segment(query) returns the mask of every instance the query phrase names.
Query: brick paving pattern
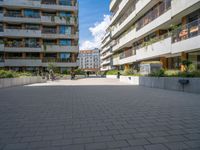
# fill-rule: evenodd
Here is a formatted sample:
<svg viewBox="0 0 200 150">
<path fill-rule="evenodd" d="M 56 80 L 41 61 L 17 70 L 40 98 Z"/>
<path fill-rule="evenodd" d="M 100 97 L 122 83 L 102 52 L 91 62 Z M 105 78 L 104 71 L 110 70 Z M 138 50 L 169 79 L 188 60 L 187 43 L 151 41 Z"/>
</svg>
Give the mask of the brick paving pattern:
<svg viewBox="0 0 200 150">
<path fill-rule="evenodd" d="M 39 86 L 30 86 L 9 88 L 0 90 L 0 150 L 200 150 L 200 95 L 141 87 L 121 84 L 116 81 L 116 85 L 113 84 L 113 80 L 105 79 L 85 79 L 84 81 L 91 84 L 78 86 L 79 81 L 72 81 L 77 84 L 71 86 L 67 86 L 69 82 L 57 85 L 48 83 L 48 85 L 42 84 Z M 95 82 L 103 82 L 108 84 L 106 85 L 96 85 Z M 111 81 L 113 85 L 108 85 Z"/>
</svg>

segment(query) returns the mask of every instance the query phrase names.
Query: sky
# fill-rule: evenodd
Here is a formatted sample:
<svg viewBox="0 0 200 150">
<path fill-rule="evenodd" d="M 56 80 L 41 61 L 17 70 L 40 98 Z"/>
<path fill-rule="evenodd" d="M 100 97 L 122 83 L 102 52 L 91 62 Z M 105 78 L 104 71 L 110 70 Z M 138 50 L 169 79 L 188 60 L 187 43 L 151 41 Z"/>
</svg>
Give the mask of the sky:
<svg viewBox="0 0 200 150">
<path fill-rule="evenodd" d="M 109 17 L 109 4 L 110 0 L 79 0 L 79 20 L 80 46 L 80 50 L 87 50 L 96 48 L 100 48 L 100 43 L 102 38 L 105 33 L 105 30 L 108 26 L 110 21 Z"/>
</svg>

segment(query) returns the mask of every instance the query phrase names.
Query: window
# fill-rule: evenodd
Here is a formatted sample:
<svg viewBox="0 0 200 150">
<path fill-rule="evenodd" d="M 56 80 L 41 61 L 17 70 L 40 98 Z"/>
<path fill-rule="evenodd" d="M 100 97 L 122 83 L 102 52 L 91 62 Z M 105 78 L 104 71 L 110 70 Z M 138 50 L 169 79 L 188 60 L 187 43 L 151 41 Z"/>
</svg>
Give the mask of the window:
<svg viewBox="0 0 200 150">
<path fill-rule="evenodd" d="M 69 17 L 73 15 L 69 12 L 61 12 L 58 14 L 62 17 Z"/>
<path fill-rule="evenodd" d="M 69 26 L 60 26 L 60 33 L 63 34 L 71 34 L 71 27 Z"/>
<path fill-rule="evenodd" d="M 24 15 L 25 17 L 38 18 L 40 17 L 40 15 L 39 11 L 35 10 L 30 10 L 26 9 L 25 11 L 24 9 Z"/>
<path fill-rule="evenodd" d="M 61 59 L 69 59 L 70 57 L 70 53 L 61 53 L 60 56 Z"/>
<path fill-rule="evenodd" d="M 60 40 L 59 43 L 61 46 L 71 46 L 71 40 L 63 39 L 64 40 Z"/>
<path fill-rule="evenodd" d="M 59 5 L 64 5 L 71 6 L 71 0 L 59 0 Z"/>
</svg>

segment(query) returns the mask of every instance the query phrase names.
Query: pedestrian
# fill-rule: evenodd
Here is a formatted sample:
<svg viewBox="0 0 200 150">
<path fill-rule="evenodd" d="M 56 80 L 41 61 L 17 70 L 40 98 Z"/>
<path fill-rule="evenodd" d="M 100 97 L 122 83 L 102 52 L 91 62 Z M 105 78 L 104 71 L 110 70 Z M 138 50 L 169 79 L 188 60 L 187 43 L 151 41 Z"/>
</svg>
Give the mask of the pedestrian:
<svg viewBox="0 0 200 150">
<path fill-rule="evenodd" d="M 120 79 L 120 75 L 121 75 L 119 70 L 117 73 L 117 78 Z"/>
</svg>

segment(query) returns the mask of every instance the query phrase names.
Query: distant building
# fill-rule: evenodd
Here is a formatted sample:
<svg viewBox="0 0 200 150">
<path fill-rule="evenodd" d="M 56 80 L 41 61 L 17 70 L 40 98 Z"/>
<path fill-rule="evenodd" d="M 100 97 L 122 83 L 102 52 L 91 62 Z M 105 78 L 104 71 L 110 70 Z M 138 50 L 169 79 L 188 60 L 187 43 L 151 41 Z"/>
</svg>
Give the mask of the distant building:
<svg viewBox="0 0 200 150">
<path fill-rule="evenodd" d="M 93 50 L 80 50 L 79 57 L 79 68 L 86 71 L 90 71 L 94 72 L 99 71 L 100 67 L 100 56 L 99 49 L 95 49 Z"/>
</svg>

